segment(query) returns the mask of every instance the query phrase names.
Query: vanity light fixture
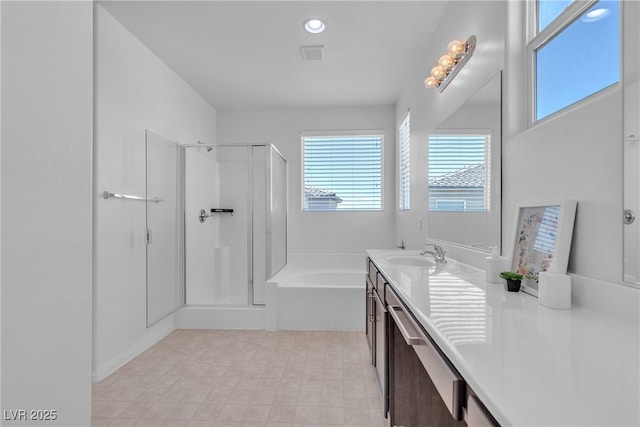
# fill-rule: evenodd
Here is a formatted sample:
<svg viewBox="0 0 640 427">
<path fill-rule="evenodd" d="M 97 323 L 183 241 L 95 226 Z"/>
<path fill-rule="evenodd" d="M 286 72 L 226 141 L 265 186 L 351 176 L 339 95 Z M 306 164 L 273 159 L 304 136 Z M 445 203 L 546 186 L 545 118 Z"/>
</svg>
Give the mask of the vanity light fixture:
<svg viewBox="0 0 640 427">
<path fill-rule="evenodd" d="M 316 34 L 321 33 L 326 30 L 326 24 L 321 20 L 316 18 L 312 18 L 305 21 L 304 26 L 305 30 L 310 33 L 312 34 Z"/>
<path fill-rule="evenodd" d="M 476 44 L 476 37 L 472 35 L 464 42 L 454 40 L 448 44 L 447 52 L 438 59 L 438 64 L 431 69 L 431 74 L 425 79 L 424 84 L 427 89 L 438 88 L 441 93 L 456 75 L 473 54 Z"/>
</svg>

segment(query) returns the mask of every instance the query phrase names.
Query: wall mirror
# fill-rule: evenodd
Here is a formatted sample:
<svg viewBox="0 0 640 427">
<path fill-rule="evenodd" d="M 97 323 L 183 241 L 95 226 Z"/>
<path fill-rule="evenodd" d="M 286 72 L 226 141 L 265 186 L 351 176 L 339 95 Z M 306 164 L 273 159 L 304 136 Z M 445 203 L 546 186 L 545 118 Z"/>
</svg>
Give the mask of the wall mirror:
<svg viewBox="0 0 640 427">
<path fill-rule="evenodd" d="M 429 239 L 490 252 L 492 247 L 501 247 L 501 153 L 502 131 L 501 121 L 502 75 L 500 71 L 429 135 L 428 160 L 428 195 Z"/>
</svg>

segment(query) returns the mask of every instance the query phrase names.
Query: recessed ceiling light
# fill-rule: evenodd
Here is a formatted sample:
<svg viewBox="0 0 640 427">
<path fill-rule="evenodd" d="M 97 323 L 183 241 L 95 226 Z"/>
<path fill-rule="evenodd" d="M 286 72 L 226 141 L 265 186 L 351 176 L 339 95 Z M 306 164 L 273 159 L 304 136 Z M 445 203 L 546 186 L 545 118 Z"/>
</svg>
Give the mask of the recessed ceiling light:
<svg viewBox="0 0 640 427">
<path fill-rule="evenodd" d="M 604 18 L 610 14 L 610 10 L 606 8 L 599 8 L 592 10 L 585 14 L 583 18 L 582 17 L 583 22 L 594 22 L 600 20 Z"/>
<path fill-rule="evenodd" d="M 305 30 L 310 33 L 315 34 L 321 33 L 321 32 L 325 31 L 326 27 L 325 23 L 321 20 L 316 18 L 312 18 L 305 21 L 304 26 Z"/>
</svg>

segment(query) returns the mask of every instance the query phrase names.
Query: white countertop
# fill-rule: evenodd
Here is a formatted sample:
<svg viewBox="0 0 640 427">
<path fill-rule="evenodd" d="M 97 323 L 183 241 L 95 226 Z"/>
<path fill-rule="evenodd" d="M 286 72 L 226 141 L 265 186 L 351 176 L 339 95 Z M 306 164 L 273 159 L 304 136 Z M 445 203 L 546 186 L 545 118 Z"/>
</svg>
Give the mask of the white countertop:
<svg viewBox="0 0 640 427">
<path fill-rule="evenodd" d="M 424 268 L 394 264 L 384 258 L 390 255 L 416 255 L 418 251 L 396 251 L 368 250 L 368 254 L 419 321 L 501 425 L 510 426 L 640 426 L 640 328 L 584 309 L 554 310 L 539 305 L 537 298 L 524 293 L 507 292 L 501 284 L 486 283 L 484 272 L 450 260 L 441 271 L 434 272 L 436 267 Z"/>
</svg>

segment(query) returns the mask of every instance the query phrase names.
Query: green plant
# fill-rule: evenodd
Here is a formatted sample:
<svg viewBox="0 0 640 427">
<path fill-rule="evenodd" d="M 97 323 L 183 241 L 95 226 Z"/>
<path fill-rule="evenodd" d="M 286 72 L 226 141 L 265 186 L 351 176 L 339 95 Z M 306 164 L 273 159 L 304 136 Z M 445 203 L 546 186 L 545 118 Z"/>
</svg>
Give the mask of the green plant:
<svg viewBox="0 0 640 427">
<path fill-rule="evenodd" d="M 507 271 L 505 271 L 500 273 L 500 277 L 509 280 L 519 281 L 523 279 L 523 275 L 520 274 L 515 272 Z"/>
</svg>

